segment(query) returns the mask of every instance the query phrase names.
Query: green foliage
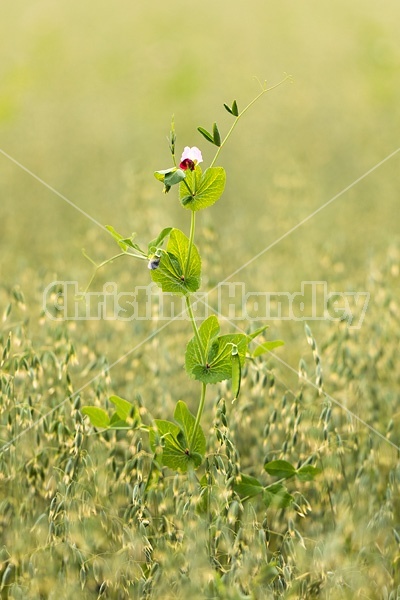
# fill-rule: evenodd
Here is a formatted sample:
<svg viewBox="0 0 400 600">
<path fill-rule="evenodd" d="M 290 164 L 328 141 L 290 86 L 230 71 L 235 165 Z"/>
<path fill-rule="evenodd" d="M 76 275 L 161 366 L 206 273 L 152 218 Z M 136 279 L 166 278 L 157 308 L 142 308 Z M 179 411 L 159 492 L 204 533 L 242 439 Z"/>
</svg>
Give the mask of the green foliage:
<svg viewBox="0 0 400 600">
<path fill-rule="evenodd" d="M 133 427 L 135 427 L 139 425 L 141 421 L 139 412 L 138 407 L 123 399 L 115 395 L 109 396 L 109 400 L 116 408 L 116 413 L 122 422 L 131 422 Z"/>
<path fill-rule="evenodd" d="M 268 462 L 264 466 L 265 470 L 271 475 L 279 478 L 280 479 L 288 479 L 296 476 L 302 481 L 312 481 L 317 475 L 321 473 L 321 469 L 310 465 L 305 465 L 297 469 L 290 463 L 284 460 L 277 460 Z"/>
<path fill-rule="evenodd" d="M 181 183 L 179 187 L 179 196 L 182 206 L 186 207 L 190 203 L 194 201 L 194 196 L 197 192 L 200 186 L 203 175 L 202 168 L 198 164 L 193 171 L 189 170 L 186 173 L 185 183 Z M 189 190 L 191 192 L 188 194 Z"/>
<path fill-rule="evenodd" d="M 318 475 L 322 473 L 321 469 L 311 465 L 306 465 L 304 466 L 299 468 L 296 472 L 296 477 L 301 481 L 311 481 Z"/>
<path fill-rule="evenodd" d="M 100 407 L 90 406 L 84 406 L 81 410 L 84 415 L 88 416 L 92 425 L 97 428 L 108 429 L 106 428 L 121 429 L 135 429 L 141 427 L 142 424 L 138 408 L 129 402 L 117 396 L 113 395 L 108 399 L 116 407 L 116 411 L 110 417 L 106 411 Z"/>
<path fill-rule="evenodd" d="M 154 173 L 155 178 L 160 182 L 164 183 L 164 193 L 168 193 L 173 185 L 178 184 L 186 178 L 186 174 L 183 170 L 176 167 L 173 167 L 168 169 L 156 171 Z"/>
<path fill-rule="evenodd" d="M 261 344 L 254 350 L 252 354 L 253 358 L 259 357 L 265 353 L 269 352 L 274 349 L 283 345 L 285 343 L 281 340 L 275 340 L 273 341 L 268 341 Z"/>
<path fill-rule="evenodd" d="M 132 241 L 136 235 L 134 232 L 131 237 L 127 238 L 118 233 L 112 226 L 108 225 L 107 224 L 106 229 L 107 229 L 123 251 L 126 252 L 128 251 L 128 248 L 132 248 L 142 254 L 144 254 L 143 250 L 142 250 L 138 244 Z"/>
<path fill-rule="evenodd" d="M 283 460 L 277 460 L 266 463 L 264 466 L 265 470 L 271 475 L 284 479 L 292 477 L 296 474 L 296 468 L 287 461 Z"/>
<path fill-rule="evenodd" d="M 202 127 L 197 127 L 198 130 L 205 139 L 213 144 L 215 143 L 214 140 L 214 138 L 212 134 Z"/>
<path fill-rule="evenodd" d="M 97 407 L 86 406 L 82 408 L 82 413 L 88 416 L 91 422 L 94 427 L 103 428 L 108 428 L 110 425 L 110 418 L 108 414 L 103 408 Z"/>
<path fill-rule="evenodd" d="M 182 433 L 179 426 L 167 420 L 156 419 L 154 423 L 156 431 L 150 429 L 150 445 L 152 449 L 156 454 L 156 458 L 159 463 L 172 469 L 186 471 L 188 464 L 188 457 L 186 454 L 186 447 L 182 446 L 178 440 L 178 436 Z"/>
<path fill-rule="evenodd" d="M 264 488 L 257 478 L 250 476 L 242 474 L 239 483 L 235 484 L 234 490 L 243 500 L 251 498 L 256 496 L 264 491 Z"/>
<path fill-rule="evenodd" d="M 189 240 L 184 233 L 179 230 L 174 228 L 169 232 L 169 239 L 166 250 L 162 255 L 159 268 L 151 272 L 152 279 L 163 291 L 175 294 L 184 295 L 197 291 L 200 287 L 201 269 L 201 258 L 195 245 L 191 246 L 190 259 L 188 264 L 189 248 Z"/>
<path fill-rule="evenodd" d="M 186 175 L 184 171 L 176 167 L 173 167 L 168 169 L 156 171 L 154 173 L 155 178 L 159 181 L 170 187 L 179 183 L 184 179 Z"/>
<path fill-rule="evenodd" d="M 0 581 L 2 598 L 112 600 L 198 597 L 217 600 L 398 598 L 399 594 L 399 380 L 398 376 L 399 286 L 398 237 L 396 175 L 399 153 L 310 221 L 307 229 L 273 248 L 245 273 L 253 289 L 294 289 L 307 272 L 318 272 L 330 289 L 370 291 L 372 299 L 360 331 L 344 323 L 309 323 L 318 346 L 305 343 L 300 322 L 282 322 L 274 336 L 287 340 L 282 363 L 267 353 L 242 367 L 241 401 L 232 406 L 226 382 L 209 389 L 202 420 L 207 437 L 207 455 L 199 472 L 175 473 L 157 466 L 142 430 L 94 431 L 87 417 L 82 418 L 81 404 L 107 407 L 111 415 L 110 388 L 130 399 L 137 393 L 143 418 L 150 410 L 167 419 L 182 392 L 195 413 L 198 383 L 186 383 L 178 359 L 191 334 L 187 322 L 171 323 L 153 344 L 141 345 L 124 361 L 115 361 L 155 332 L 159 323 L 50 322 L 37 318 L 41 309 L 38 294 L 56 274 L 62 278 L 71 272 L 70 258 L 85 239 L 97 257 L 107 251 L 107 240 L 94 225 L 46 191 L 46 202 L 31 201 L 41 189 L 3 154 L 1 183 L 4 208 L 0 297 Z M 69 196 L 95 218 L 116 219 L 117 230 L 142 231 L 144 241 L 170 220 L 173 199 L 156 198 L 158 184 L 141 172 L 141 164 L 155 156 L 153 126 L 175 97 L 189 116 L 200 105 L 204 122 L 214 123 L 205 101 L 215 93 L 213 77 L 206 77 L 217 61 L 227 81 L 247 79 L 268 49 L 300 74 L 300 85 L 284 91 L 283 103 L 273 102 L 252 121 L 231 163 L 241 165 L 230 181 L 230 194 L 212 212 L 221 226 L 202 214 L 197 244 L 208 272 L 202 280 L 213 286 L 220 274 L 230 272 L 309 214 L 371 167 L 398 145 L 398 32 L 400 3 L 302 3 L 301 19 L 293 18 L 291 4 L 259 2 L 232 10 L 232 3 L 214 3 L 206 27 L 195 17 L 182 27 L 188 12 L 172 17 L 169 4 L 121 3 L 110 10 L 105 2 L 94 7 L 71 0 L 22 22 L 18 3 L 9 3 L 3 14 L 3 46 L 19 50 L 4 57 L 0 111 L 2 146 L 17 160 Z M 242 503 L 234 488 L 242 471 L 257 475 L 263 484 L 276 480 L 259 466 L 277 457 L 306 469 L 312 455 L 324 474 L 304 484 L 297 474 Z M 129 261 L 113 262 L 111 275 L 126 288 L 149 275 L 146 262 Z M 241 8 L 250 22 L 237 44 L 241 60 L 227 60 L 225 42 L 241 28 Z M 30 164 L 11 148 L 25 148 L 32 111 L 40 136 L 29 135 Z M 178 35 L 182 52 L 163 69 L 160 57 Z M 169 144 L 172 154 L 184 145 L 172 123 Z M 29 300 L 23 312 L 17 301 L 17 282 Z M 273 489 L 290 495 L 291 501 L 280 507 Z M 238 113 L 229 101 L 230 125 L 236 126 Z M 120 236 L 122 252 L 139 251 Z M 323 364 L 326 395 L 321 389 L 319 365 Z M 144 23 L 132 37 L 132 21 Z M 298 381 L 296 373 L 300 355 L 303 378 Z M 264 34 L 270 16 L 277 24 Z M 90 61 L 81 60 L 85 49 L 90 49 Z M 104 98 L 111 118 L 103 118 Z M 232 209 L 234 222 L 222 222 Z M 56 131 L 57 144 L 46 143 Z M 207 151 L 219 151 L 213 140 Z M 74 278 L 82 277 L 78 261 Z"/>
<path fill-rule="evenodd" d="M 174 418 L 177 424 L 164 420 L 155 419 L 155 429 L 150 429 L 150 444 L 152 449 L 155 453 L 158 462 L 162 465 L 181 472 L 186 472 L 190 466 L 196 468 L 200 466 L 206 449 L 206 441 L 202 429 L 198 427 L 193 438 L 195 423 L 195 418 L 189 411 L 186 404 L 180 400 L 175 407 Z"/>
<path fill-rule="evenodd" d="M 240 116 L 239 115 L 239 113 L 238 106 L 236 100 L 234 100 L 231 107 L 225 103 L 224 104 L 225 109 L 231 114 L 236 117 Z"/>
<path fill-rule="evenodd" d="M 133 366 L 134 380 L 127 378 L 127 364 L 116 365 L 110 381 L 100 343 L 90 346 L 65 323 L 38 324 L 29 306 L 23 312 L 15 298 L 4 302 L 6 316 L 0 334 L 1 377 L 0 534 L 2 540 L 0 574 L 4 596 L 32 599 L 44 596 L 98 598 L 100 588 L 112 600 L 144 597 L 144 587 L 149 600 L 168 597 L 172 588 L 183 598 L 189 593 L 206 597 L 313 597 L 314 593 L 335 597 L 344 590 L 379 598 L 383 589 L 394 595 L 398 585 L 398 537 L 400 481 L 397 450 L 388 444 L 397 442 L 395 406 L 397 340 L 392 333 L 398 330 L 397 314 L 372 306 L 371 325 L 350 335 L 346 327 L 331 326 L 331 336 L 319 349 L 336 392 L 347 390 L 349 405 L 358 405 L 360 389 L 366 389 L 362 417 L 388 436 L 383 439 L 350 419 L 301 378 L 285 385 L 286 368 L 277 363 L 272 370 L 262 358 L 244 366 L 240 403 L 223 402 L 227 392 L 224 382 L 208 394 L 203 420 L 214 433 L 196 447 L 204 457 L 198 469 L 183 456 L 183 445 L 194 427 L 181 406 L 166 427 L 164 440 L 155 430 L 155 446 L 151 447 L 142 428 L 120 430 L 108 427 L 95 432 L 81 404 L 109 403 L 118 419 L 130 417 L 129 405 L 137 407 L 150 430 L 153 422 L 148 411 L 175 410 L 175 403 L 165 391 L 165 373 L 154 370 L 154 357 L 144 354 Z M 284 460 L 284 475 L 297 474 L 279 482 L 277 469 L 260 472 L 261 455 Z M 380 293 L 383 306 L 389 306 L 388 281 L 392 281 L 393 264 L 389 275 L 381 272 L 370 293 Z M 140 389 L 144 401 L 109 401 L 109 387 L 125 387 L 125 398 Z M 164 466 L 162 453 L 171 429 L 179 446 L 169 466 Z M 305 342 L 304 359 L 311 372 L 312 351 Z M 88 368 L 99 376 L 82 390 L 80 382 L 88 380 Z M 365 347 L 379 351 L 379 361 L 359 350 Z M 15 323 L 28 313 L 32 330 Z M 312 455 L 322 471 L 320 477 L 308 460 Z M 129 346 L 131 332 L 119 334 Z M 207 338 L 220 333 L 215 323 Z M 174 338 L 173 344 L 184 340 L 185 333 Z M 94 359 L 88 364 L 88 352 Z"/>
<path fill-rule="evenodd" d="M 173 229 L 172 227 L 167 227 L 162 230 L 159 235 L 148 244 L 148 255 L 154 254 L 154 252 L 158 249 L 162 247 L 165 240 Z"/>
<path fill-rule="evenodd" d="M 253 340 L 261 334 L 265 332 L 269 327 L 269 325 L 265 325 L 258 328 L 253 332 L 249 334 L 248 335 L 249 342 Z"/>
<path fill-rule="evenodd" d="M 264 491 L 263 496 L 263 500 L 267 508 L 286 508 L 290 506 L 294 501 L 294 496 L 288 492 L 287 488 L 283 484 L 277 483 L 267 487 Z"/>
<path fill-rule="evenodd" d="M 200 427 L 195 431 L 195 418 L 189 411 L 187 406 L 183 401 L 179 401 L 176 406 L 174 414 L 174 418 L 180 426 L 183 433 L 183 439 L 181 436 L 181 440 L 187 442 L 186 447 L 190 447 L 191 453 L 197 453 L 203 456 L 206 450 L 206 440 L 203 432 Z"/>
<path fill-rule="evenodd" d="M 202 127 L 198 127 L 197 129 L 205 139 L 214 145 L 218 147 L 222 146 L 221 145 L 221 138 L 219 130 L 217 125 L 214 121 L 213 128 L 213 132 L 212 134 L 208 131 Z"/>
<path fill-rule="evenodd" d="M 174 185 L 178 184 L 183 180 L 185 179 L 186 175 L 184 171 L 180 169 L 176 169 L 176 170 L 165 174 L 164 177 L 164 181 L 165 185 L 170 187 Z"/>
<path fill-rule="evenodd" d="M 244 364 L 247 348 L 247 338 L 245 334 L 227 334 L 215 338 L 212 342 L 207 358 L 206 364 L 198 365 L 191 371 L 195 378 L 206 383 L 216 383 L 232 377 L 232 345 L 236 345 L 238 350 L 238 354 L 240 361 L 240 365 Z"/>
<path fill-rule="evenodd" d="M 153 427 L 142 425 L 139 414 L 128 402 L 117 396 L 111 396 L 110 401 L 116 407 L 116 411 L 110 418 L 107 412 L 97 407 L 85 407 L 83 413 L 87 415 L 94 426 L 106 429 L 120 429 L 140 427 L 150 431 L 150 444 L 158 464 L 185 473 L 191 465 L 196 468 L 202 464 L 206 448 L 206 442 L 200 423 L 205 404 L 207 385 L 230 379 L 233 402 L 237 399 L 241 389 L 242 371 L 246 357 L 248 344 L 266 330 L 267 326 L 261 327 L 251 334 L 239 333 L 221 335 L 217 317 L 210 316 L 199 328 L 194 317 L 190 297 L 200 287 L 201 263 L 199 252 L 194 244 L 196 212 L 211 206 L 221 198 L 225 188 L 226 174 L 223 168 L 214 166 L 220 150 L 234 130 L 232 126 L 223 142 L 217 123 L 213 123 L 212 134 L 199 126 L 198 131 L 218 149 L 211 166 L 203 172 L 199 165 L 203 160 L 201 151 L 195 147 L 186 147 L 178 169 L 175 155 L 176 139 L 174 119 L 172 119 L 169 140 L 170 150 L 175 167 L 154 171 L 154 177 L 164 185 L 164 193 L 169 192 L 172 186 L 179 185 L 179 196 L 182 206 L 192 212 L 189 238 L 179 229 L 170 227 L 164 228 L 157 237 L 149 242 L 146 255 L 133 241 L 133 236 L 124 239 L 111 225 L 108 230 L 124 252 L 133 249 L 139 254 L 129 253 L 138 258 L 146 258 L 152 279 L 164 292 L 185 296 L 187 312 L 195 334 L 186 347 L 185 368 L 190 377 L 202 383 L 202 391 L 196 417 L 191 414 L 183 402 L 177 402 L 174 415 L 175 422 L 162 419 L 152 419 Z M 254 352 L 252 359 L 284 343 L 279 341 L 262 343 Z M 225 106 L 231 114 L 239 118 L 238 105 L 234 100 L 231 107 Z M 264 87 L 262 92 L 245 108 L 244 112 L 268 90 Z M 151 471 L 146 487 L 154 485 L 154 473 Z M 113 259 L 99 265 L 95 264 L 96 270 Z M 168 237 L 166 249 L 162 246 Z M 303 478 L 311 475 L 303 472 Z"/>
<path fill-rule="evenodd" d="M 226 177 L 225 170 L 221 167 L 210 167 L 202 174 L 200 167 L 196 167 L 196 169 L 187 176 L 187 182 L 193 193 L 188 196 L 188 190 L 185 184 L 181 183 L 180 188 L 180 198 L 181 202 L 184 207 L 193 211 L 197 211 L 202 210 L 214 204 L 220 199 L 225 189 Z"/>
<path fill-rule="evenodd" d="M 232 359 L 232 347 L 236 345 L 239 365 L 243 365 L 245 361 L 248 340 L 246 334 L 238 334 L 218 335 L 220 328 L 216 316 L 209 316 L 202 324 L 199 328 L 199 339 L 195 335 L 190 341 L 187 347 L 185 355 L 185 366 L 186 370 L 191 377 L 206 384 L 211 383 L 216 383 L 232 377 L 233 362 Z M 237 368 L 237 364 L 235 363 L 235 378 L 238 378 Z M 238 382 L 235 383 L 237 388 Z"/>
<path fill-rule="evenodd" d="M 220 133 L 218 127 L 216 123 L 214 123 L 213 126 L 213 141 L 216 146 L 221 146 L 221 138 Z"/>
</svg>

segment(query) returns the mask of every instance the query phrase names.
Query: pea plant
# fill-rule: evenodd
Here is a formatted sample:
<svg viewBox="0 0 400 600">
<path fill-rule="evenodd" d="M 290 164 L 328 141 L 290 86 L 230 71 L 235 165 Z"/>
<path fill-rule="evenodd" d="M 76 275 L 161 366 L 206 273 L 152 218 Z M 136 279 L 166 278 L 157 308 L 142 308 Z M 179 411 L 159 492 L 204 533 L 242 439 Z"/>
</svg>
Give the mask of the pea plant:
<svg viewBox="0 0 400 600">
<path fill-rule="evenodd" d="M 176 188 L 182 208 L 190 213 L 189 237 L 176 227 L 167 227 L 143 249 L 136 241 L 135 236 L 125 237 L 110 226 L 106 227 L 122 251 L 100 265 L 96 265 L 96 270 L 117 257 L 125 255 L 146 261 L 152 281 L 156 283 L 163 292 L 183 297 L 193 333 L 187 345 L 185 355 L 185 368 L 189 377 L 199 383 L 200 392 L 196 415 L 191 413 L 186 403 L 181 400 L 177 402 L 172 420 L 153 419 L 149 425 L 142 422 L 138 407 L 118 396 L 108 398 L 116 410 L 111 416 L 102 407 L 84 406 L 82 412 L 88 416 L 94 427 L 106 429 L 138 429 L 148 432 L 150 445 L 154 456 L 154 462 L 159 468 L 166 467 L 178 472 L 198 469 L 205 462 L 207 443 L 201 423 L 206 400 L 208 386 L 229 380 L 233 402 L 238 398 L 240 391 L 242 370 L 247 360 L 252 360 L 284 344 L 279 340 L 257 342 L 255 348 L 251 349 L 252 343 L 267 330 L 268 324 L 249 334 L 241 332 L 221 334 L 219 320 L 215 315 L 209 316 L 199 326 L 193 312 L 193 295 L 200 289 L 202 264 L 200 253 L 195 241 L 197 213 L 208 208 L 221 199 L 225 188 L 226 173 L 223 167 L 218 165 L 220 154 L 238 123 L 255 102 L 276 86 L 270 88 L 263 84 L 261 92 L 241 111 L 236 101 L 223 105 L 234 120 L 225 137 L 221 136 L 218 126 L 214 123 L 211 132 L 199 126 L 198 131 L 205 140 L 216 147 L 216 153 L 209 166 L 202 170 L 203 158 L 199 148 L 186 146 L 177 161 L 175 125 L 172 121 L 169 137 L 169 145 L 172 161 L 172 167 L 154 172 L 155 177 L 162 185 L 164 195 Z M 317 470 L 310 465 L 303 465 L 296 469 L 289 462 L 276 460 L 268 463 L 265 467 L 268 473 L 283 479 L 296 476 L 302 479 L 312 478 Z M 239 490 L 246 496 L 252 496 L 265 490 L 257 479 L 241 474 Z M 270 486 L 269 493 L 281 493 L 283 488 Z"/>
</svg>

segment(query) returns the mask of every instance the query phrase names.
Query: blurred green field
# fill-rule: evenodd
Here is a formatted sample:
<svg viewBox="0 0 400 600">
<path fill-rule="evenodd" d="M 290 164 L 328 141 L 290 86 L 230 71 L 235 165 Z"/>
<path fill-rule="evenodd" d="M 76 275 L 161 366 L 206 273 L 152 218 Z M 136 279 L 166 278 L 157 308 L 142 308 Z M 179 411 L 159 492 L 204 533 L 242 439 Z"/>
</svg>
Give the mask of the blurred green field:
<svg viewBox="0 0 400 600">
<path fill-rule="evenodd" d="M 0 29 L 0 269 L 1 352 L 0 457 L 0 598 L 187 598 L 389 598 L 400 598 L 399 551 L 399 444 L 400 404 L 398 346 L 400 337 L 399 286 L 399 153 L 377 166 L 399 148 L 400 104 L 399 4 L 395 2 L 280 2 L 160 3 L 56 3 L 40 0 L 30 5 L 17 0 L 3 8 Z M 147 343 L 141 344 L 160 322 L 53 322 L 42 316 L 42 292 L 53 280 L 77 281 L 83 291 L 93 271 L 81 248 L 100 263 L 117 251 L 110 236 L 53 191 L 58 192 L 98 222 L 129 235 L 134 230 L 144 245 L 164 227 L 175 226 L 189 234 L 189 215 L 181 207 L 173 190 L 165 197 L 152 172 L 171 166 L 167 140 L 172 114 L 175 118 L 178 153 L 187 145 L 201 147 L 206 166 L 214 152 L 195 130 L 199 124 L 209 129 L 215 119 L 224 133 L 232 122 L 222 104 L 236 98 L 241 108 L 259 92 L 258 79 L 274 85 L 288 73 L 294 78 L 261 99 L 238 126 L 218 161 L 227 171 L 227 186 L 222 201 L 198 216 L 196 241 L 203 258 L 203 291 L 241 269 L 230 281 L 243 282 L 250 292 L 300 292 L 301 281 L 326 281 L 330 291 L 370 292 L 370 302 L 361 329 L 348 329 L 345 323 L 309 322 L 322 359 L 326 397 L 296 374 L 302 358 L 310 382 L 315 383 L 315 365 L 301 321 L 271 321 L 270 337 L 286 340 L 274 357 L 250 367 L 237 408 L 229 403 L 229 391 L 222 385 L 210 392 L 205 418 L 212 435 L 217 399 L 226 396 L 229 425 L 245 471 L 260 477 L 265 456 L 297 462 L 313 454 L 323 466 L 323 478 L 300 487 L 313 512 L 306 510 L 274 511 L 264 528 L 265 508 L 256 502 L 238 516 L 222 518 L 223 569 L 210 564 L 205 547 L 209 523 L 184 502 L 194 483 L 182 477 L 175 492 L 171 472 L 154 492 L 153 505 L 143 507 L 133 491 L 147 465 L 124 467 L 140 450 L 139 435 L 97 436 L 78 420 L 83 403 L 104 406 L 110 393 L 141 401 L 154 417 L 170 418 L 176 401 L 182 397 L 195 412 L 199 387 L 183 371 L 184 348 L 191 334 L 188 322 L 173 322 Z M 104 282 L 115 281 L 123 292 L 150 281 L 145 263 L 120 260 L 100 271 L 90 289 L 101 290 Z M 279 578 L 266 570 L 278 556 Z M 337 198 L 299 227 L 300 223 L 338 194 Z M 86 434 L 83 449 L 75 443 L 79 432 Z M 269 531 L 272 540 L 263 545 L 263 530 Z M 153 551 L 146 554 L 146 535 Z"/>
</svg>

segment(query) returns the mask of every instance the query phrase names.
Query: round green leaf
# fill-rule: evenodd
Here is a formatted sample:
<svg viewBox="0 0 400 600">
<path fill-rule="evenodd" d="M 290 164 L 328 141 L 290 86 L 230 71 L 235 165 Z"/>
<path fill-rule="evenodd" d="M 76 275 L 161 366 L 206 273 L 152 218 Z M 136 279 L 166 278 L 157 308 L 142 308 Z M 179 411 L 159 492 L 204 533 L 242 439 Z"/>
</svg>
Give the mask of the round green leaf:
<svg viewBox="0 0 400 600">
<path fill-rule="evenodd" d="M 98 407 L 88 406 L 84 406 L 81 410 L 82 414 L 87 415 L 89 418 L 91 423 L 94 427 L 103 428 L 108 428 L 110 424 L 110 419 L 107 412 L 103 409 Z"/>
<path fill-rule="evenodd" d="M 254 477 L 242 474 L 240 483 L 234 485 L 234 490 L 242 499 L 254 497 L 260 493 L 262 493 L 264 489 L 261 483 Z"/>
<path fill-rule="evenodd" d="M 264 466 L 265 470 L 270 474 L 281 479 L 284 478 L 284 479 L 293 477 L 296 473 L 296 468 L 288 462 L 283 460 L 277 460 L 266 463 Z"/>
<path fill-rule="evenodd" d="M 263 500 L 267 507 L 285 508 L 289 506 L 294 501 L 294 497 L 289 493 L 286 487 L 281 484 L 277 483 L 267 487 L 264 491 Z"/>
<path fill-rule="evenodd" d="M 220 199 L 225 188 L 226 180 L 226 175 L 225 170 L 221 167 L 210 167 L 199 177 L 198 167 L 192 172 L 197 174 L 192 177 L 192 183 L 187 176 L 188 183 L 193 191 L 193 200 L 187 201 L 188 190 L 183 182 L 180 186 L 180 196 L 181 202 L 185 201 L 184 207 L 191 210 L 196 211 L 204 209 L 212 205 Z"/>
<path fill-rule="evenodd" d="M 189 246 L 189 240 L 185 234 L 177 229 L 172 229 L 169 235 L 169 239 L 167 247 L 167 252 L 162 254 L 159 267 L 155 270 L 151 271 L 152 280 L 165 292 L 182 295 L 195 292 L 199 289 L 201 277 L 201 260 L 197 248 L 193 244 L 190 256 L 190 261 L 187 269 L 186 276 L 184 276 L 187 261 Z"/>
</svg>

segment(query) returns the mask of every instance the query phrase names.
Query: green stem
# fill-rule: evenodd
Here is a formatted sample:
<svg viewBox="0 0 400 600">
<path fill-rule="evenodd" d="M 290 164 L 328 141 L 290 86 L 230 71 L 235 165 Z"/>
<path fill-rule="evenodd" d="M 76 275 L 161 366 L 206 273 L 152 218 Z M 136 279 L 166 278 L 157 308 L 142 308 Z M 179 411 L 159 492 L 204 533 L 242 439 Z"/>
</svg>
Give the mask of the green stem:
<svg viewBox="0 0 400 600">
<path fill-rule="evenodd" d="M 256 96 L 240 113 L 236 118 L 233 124 L 219 147 L 211 164 L 210 163 L 210 167 L 213 167 L 218 157 L 220 152 L 232 133 L 237 124 L 240 119 L 254 103 L 258 101 L 264 94 L 274 89 L 284 83 L 287 79 L 291 79 L 289 75 L 282 80 L 278 83 L 268 88 L 264 88 L 261 93 Z"/>
<path fill-rule="evenodd" d="M 191 322 L 192 326 L 199 348 L 201 354 L 201 358 L 204 365 L 206 363 L 206 359 L 203 346 L 195 319 L 189 296 L 185 297 L 187 309 Z"/>
<path fill-rule="evenodd" d="M 188 183 L 187 183 L 186 179 L 184 179 L 182 180 L 189 192 L 190 196 L 194 196 L 194 192 L 191 189 Z"/>
<path fill-rule="evenodd" d="M 80 296 L 82 298 L 87 292 L 96 276 L 98 270 L 114 260 L 120 257 L 125 256 L 131 256 L 143 260 L 147 260 L 148 257 L 128 252 L 122 252 L 106 260 L 99 264 L 95 263 L 86 253 L 83 249 L 82 254 L 94 265 L 95 269 L 93 273 L 87 286 Z"/>
<path fill-rule="evenodd" d="M 204 408 L 206 393 L 207 384 L 202 382 L 202 388 L 200 401 L 193 430 L 191 438 L 189 445 L 189 453 L 192 452 L 200 422 L 201 418 Z"/>
<path fill-rule="evenodd" d="M 189 444 L 189 453 L 192 452 L 200 422 L 204 407 L 206 392 L 207 383 L 202 383 L 202 389 L 200 401 L 192 434 Z M 197 341 L 203 364 L 206 364 L 206 359 L 203 346 L 193 312 L 193 311 L 189 296 L 186 296 L 185 300 L 186 300 L 187 309 L 191 322 L 195 337 Z"/>
<path fill-rule="evenodd" d="M 195 211 L 192 211 L 191 218 L 190 234 L 189 239 L 188 253 L 184 271 L 184 275 L 185 279 L 186 279 L 188 272 L 190 263 L 191 253 L 193 245 L 194 238 L 195 232 Z"/>
</svg>

